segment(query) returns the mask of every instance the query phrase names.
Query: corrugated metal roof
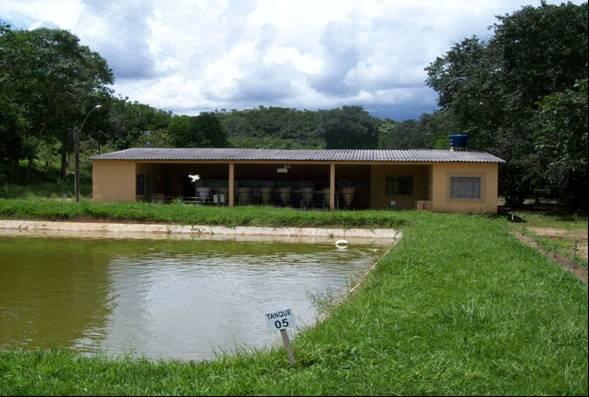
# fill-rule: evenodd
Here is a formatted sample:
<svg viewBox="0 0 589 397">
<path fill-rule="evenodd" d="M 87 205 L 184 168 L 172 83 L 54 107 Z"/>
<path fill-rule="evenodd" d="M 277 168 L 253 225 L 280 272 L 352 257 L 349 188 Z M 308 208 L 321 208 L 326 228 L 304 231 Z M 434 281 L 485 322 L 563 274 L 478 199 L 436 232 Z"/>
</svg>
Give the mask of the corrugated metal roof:
<svg viewBox="0 0 589 397">
<path fill-rule="evenodd" d="M 380 150 L 339 149 L 309 150 L 242 149 L 235 148 L 133 148 L 100 155 L 92 157 L 93 160 L 123 160 L 152 161 L 158 160 L 199 161 L 328 161 L 373 162 L 474 162 L 501 163 L 505 161 L 487 152 L 436 150 Z"/>
</svg>

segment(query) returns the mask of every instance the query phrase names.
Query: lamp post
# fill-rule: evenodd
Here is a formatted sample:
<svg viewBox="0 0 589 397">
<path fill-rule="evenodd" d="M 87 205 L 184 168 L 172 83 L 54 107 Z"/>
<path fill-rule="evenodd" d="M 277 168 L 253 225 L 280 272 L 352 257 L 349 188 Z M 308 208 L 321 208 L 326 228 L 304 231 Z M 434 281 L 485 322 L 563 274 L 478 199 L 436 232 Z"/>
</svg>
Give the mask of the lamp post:
<svg viewBox="0 0 589 397">
<path fill-rule="evenodd" d="M 91 113 L 96 110 L 100 109 L 103 105 L 98 104 L 91 109 L 87 114 L 83 122 L 79 128 L 74 129 L 74 141 L 75 163 L 75 196 L 76 202 L 80 202 L 80 157 L 79 159 L 80 151 L 80 133 Z"/>
</svg>

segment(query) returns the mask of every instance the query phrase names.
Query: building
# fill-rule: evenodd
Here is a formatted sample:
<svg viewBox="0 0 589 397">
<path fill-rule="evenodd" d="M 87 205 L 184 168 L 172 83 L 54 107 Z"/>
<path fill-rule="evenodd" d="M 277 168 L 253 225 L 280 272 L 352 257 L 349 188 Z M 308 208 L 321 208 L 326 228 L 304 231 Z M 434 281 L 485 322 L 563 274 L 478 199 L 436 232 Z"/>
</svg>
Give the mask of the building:
<svg viewBox="0 0 589 397">
<path fill-rule="evenodd" d="M 230 206 L 260 204 L 305 208 L 394 209 L 427 209 L 435 211 L 492 213 L 497 212 L 498 166 L 503 160 L 488 153 L 480 152 L 444 150 L 297 150 L 182 148 L 174 149 L 133 148 L 93 157 L 93 199 L 97 201 L 170 201 L 178 199 L 197 204 L 222 205 Z"/>
</svg>

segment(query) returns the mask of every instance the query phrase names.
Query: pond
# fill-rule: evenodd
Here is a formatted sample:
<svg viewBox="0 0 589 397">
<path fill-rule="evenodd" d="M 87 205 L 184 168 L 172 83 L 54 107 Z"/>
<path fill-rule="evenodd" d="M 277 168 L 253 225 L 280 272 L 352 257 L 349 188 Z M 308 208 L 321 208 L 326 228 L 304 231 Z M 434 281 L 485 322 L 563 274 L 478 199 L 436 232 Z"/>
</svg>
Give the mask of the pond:
<svg viewBox="0 0 589 397">
<path fill-rule="evenodd" d="M 264 313 L 287 307 L 293 308 L 299 327 L 312 325 L 317 319 L 317 298 L 345 292 L 351 280 L 366 271 L 383 252 L 382 246 L 352 245 L 347 250 L 337 250 L 333 244 L 313 244 L 192 240 L 132 240 L 51 238 L 0 236 L 0 349 L 65 348 L 88 354 L 103 352 L 114 355 L 128 353 L 155 359 L 201 360 L 214 358 L 215 352 L 233 352 L 238 347 L 260 347 L 279 341 L 279 333 L 267 330 Z"/>
</svg>

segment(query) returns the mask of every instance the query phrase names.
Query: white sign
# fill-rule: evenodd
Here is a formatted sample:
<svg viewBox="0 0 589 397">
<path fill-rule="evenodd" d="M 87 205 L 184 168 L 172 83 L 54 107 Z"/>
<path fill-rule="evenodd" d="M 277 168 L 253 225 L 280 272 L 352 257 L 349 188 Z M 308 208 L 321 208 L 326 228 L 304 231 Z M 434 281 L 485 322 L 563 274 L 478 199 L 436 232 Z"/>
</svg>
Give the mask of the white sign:
<svg viewBox="0 0 589 397">
<path fill-rule="evenodd" d="M 295 322 L 294 315 L 293 311 L 289 308 L 277 311 L 268 313 L 265 314 L 267 326 L 272 330 L 278 330 L 278 331 L 295 327 Z"/>
</svg>

